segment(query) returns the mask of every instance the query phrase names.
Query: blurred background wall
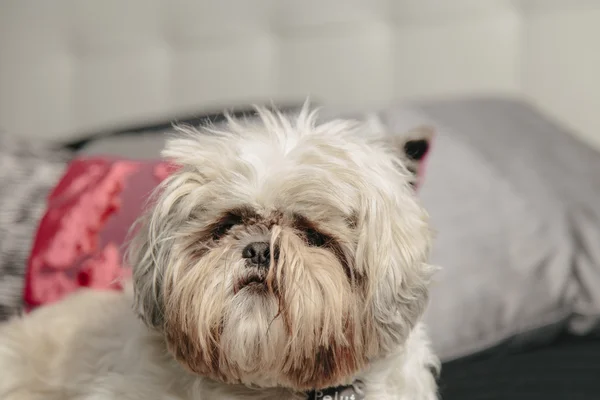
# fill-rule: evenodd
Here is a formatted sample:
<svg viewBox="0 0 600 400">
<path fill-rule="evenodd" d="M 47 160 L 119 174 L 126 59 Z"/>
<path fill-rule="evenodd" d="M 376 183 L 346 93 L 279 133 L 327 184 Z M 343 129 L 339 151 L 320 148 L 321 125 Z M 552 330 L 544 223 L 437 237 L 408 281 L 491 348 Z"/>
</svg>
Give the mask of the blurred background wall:
<svg viewBox="0 0 600 400">
<path fill-rule="evenodd" d="M 600 1 L 594 0 L 135 0 L 0 0 L 0 128 L 15 134 L 60 140 L 129 123 L 169 118 L 227 106 L 267 101 L 296 102 L 309 95 L 317 102 L 348 107 L 376 107 L 397 101 L 488 94 L 527 97 L 590 142 L 600 146 Z"/>
</svg>

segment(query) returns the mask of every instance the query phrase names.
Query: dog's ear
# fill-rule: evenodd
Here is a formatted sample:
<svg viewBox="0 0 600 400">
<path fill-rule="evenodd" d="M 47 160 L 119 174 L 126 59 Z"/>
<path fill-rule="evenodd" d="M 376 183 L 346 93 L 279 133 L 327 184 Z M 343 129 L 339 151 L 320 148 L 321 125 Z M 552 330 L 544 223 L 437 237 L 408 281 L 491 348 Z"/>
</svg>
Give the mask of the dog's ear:
<svg viewBox="0 0 600 400">
<path fill-rule="evenodd" d="M 396 138 L 396 145 L 398 149 L 403 155 L 404 157 L 412 162 L 422 162 L 425 158 L 429 151 L 430 145 L 434 135 L 434 127 L 427 125 L 422 125 L 415 128 L 406 133 L 392 136 Z"/>
<path fill-rule="evenodd" d="M 134 293 L 134 310 L 145 324 L 149 327 L 161 330 L 164 323 L 163 280 L 163 275 L 156 265 L 160 255 L 156 252 L 161 250 L 156 247 L 156 243 L 150 222 L 150 214 L 147 214 L 137 221 L 130 232 L 132 238 L 127 249 L 126 258 L 126 264 L 132 268 L 133 272 L 132 276 Z"/>
<path fill-rule="evenodd" d="M 429 152 L 432 140 L 435 132 L 432 126 L 422 125 L 411 130 L 403 134 L 396 135 L 392 135 L 393 144 L 397 152 L 411 175 L 409 182 L 412 186 L 416 188 L 423 173 L 427 156 Z"/>
<path fill-rule="evenodd" d="M 415 186 L 421 172 L 430 149 L 431 143 L 435 134 L 435 129 L 429 125 L 420 125 L 406 132 L 393 132 L 384 123 L 378 114 L 372 113 L 367 116 L 366 126 L 367 133 L 373 135 L 373 140 L 377 142 L 388 150 L 392 152 L 403 162 L 404 166 L 412 176 L 410 178 L 410 184 Z"/>
<path fill-rule="evenodd" d="M 366 271 L 368 275 L 370 304 L 377 331 L 376 335 L 384 346 L 396 345 L 404 340 L 422 315 L 428 299 L 428 284 L 436 269 L 428 264 L 432 233 L 429 228 L 428 215 L 419 204 L 415 196 L 407 196 L 406 188 L 401 185 L 384 189 L 380 187 L 368 201 L 369 205 L 359 217 L 357 228 L 359 235 L 356 254 L 357 269 Z M 396 191 L 396 195 L 384 194 L 386 189 Z"/>
<path fill-rule="evenodd" d="M 424 162 L 429 151 L 430 147 L 435 131 L 433 127 L 426 125 L 422 125 L 409 130 L 411 131 L 400 133 L 389 133 L 386 138 L 387 144 L 397 156 L 399 156 L 405 163 L 409 171 L 415 175 L 417 175 L 423 162 Z"/>
<path fill-rule="evenodd" d="M 427 303 L 429 280 L 436 269 L 428 264 L 432 233 L 429 227 L 428 215 L 413 195 L 407 195 L 405 186 L 399 184 L 388 187 L 378 187 L 377 182 L 373 182 L 373 189 L 365 199 L 365 206 L 360 208 L 361 212 L 358 218 L 357 228 L 359 235 L 356 254 L 357 269 L 366 271 L 369 278 L 371 309 L 380 342 L 384 346 L 401 343 L 407 336 L 421 316 Z M 389 180 L 400 179 L 410 171 L 409 183 L 416 184 L 421 164 L 426 158 L 434 131 L 430 126 L 420 126 L 406 132 L 394 134 L 388 130 L 378 117 L 371 117 L 366 127 L 372 132 L 373 140 L 378 146 L 395 155 L 402 163 L 401 168 L 389 173 Z M 389 190 L 397 192 L 390 194 Z"/>
</svg>

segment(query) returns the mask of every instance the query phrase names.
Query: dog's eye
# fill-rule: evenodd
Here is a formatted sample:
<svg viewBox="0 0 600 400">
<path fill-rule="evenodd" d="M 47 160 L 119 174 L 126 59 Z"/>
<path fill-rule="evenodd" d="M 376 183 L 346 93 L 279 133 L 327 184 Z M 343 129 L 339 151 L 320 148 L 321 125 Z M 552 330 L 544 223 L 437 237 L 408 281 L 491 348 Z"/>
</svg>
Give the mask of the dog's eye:
<svg viewBox="0 0 600 400">
<path fill-rule="evenodd" d="M 242 216 L 232 213 L 228 213 L 220 219 L 212 228 L 212 236 L 214 240 L 218 240 L 224 236 L 235 226 L 242 223 Z"/>
<path fill-rule="evenodd" d="M 327 245 L 331 242 L 332 238 L 318 230 L 317 226 L 305 217 L 301 215 L 294 215 L 294 227 L 299 231 L 303 233 L 306 241 L 309 246 L 318 247 L 323 247 Z"/>
<path fill-rule="evenodd" d="M 329 237 L 318 231 L 314 229 L 310 228 L 306 230 L 306 239 L 309 245 L 315 247 L 322 247 L 326 245 L 329 241 Z"/>
</svg>

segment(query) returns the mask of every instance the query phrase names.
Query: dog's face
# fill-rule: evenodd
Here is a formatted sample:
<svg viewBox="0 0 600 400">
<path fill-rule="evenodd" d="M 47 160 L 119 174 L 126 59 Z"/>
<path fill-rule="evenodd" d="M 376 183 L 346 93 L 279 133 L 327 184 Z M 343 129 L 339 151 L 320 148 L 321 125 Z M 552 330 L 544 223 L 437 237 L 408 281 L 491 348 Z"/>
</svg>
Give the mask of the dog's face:
<svg viewBox="0 0 600 400">
<path fill-rule="evenodd" d="M 178 361 L 193 372 L 225 382 L 261 386 L 284 386 L 299 390 L 327 387 L 343 383 L 371 361 L 384 356 L 404 341 L 424 309 L 432 269 L 426 262 L 431 238 L 426 215 L 418 203 L 410 184 L 414 178 L 405 164 L 417 158 L 406 151 L 429 137 L 411 134 L 409 142 L 367 130 L 366 125 L 344 120 L 317 125 L 314 114 L 306 110 L 293 118 L 259 109 L 257 121 L 230 121 L 222 132 L 198 132 L 185 128 L 182 137 L 169 142 L 163 154 L 181 167 L 162 185 L 131 246 L 129 262 L 133 265 L 136 306 L 145 323 L 163 333 L 169 349 Z"/>
</svg>

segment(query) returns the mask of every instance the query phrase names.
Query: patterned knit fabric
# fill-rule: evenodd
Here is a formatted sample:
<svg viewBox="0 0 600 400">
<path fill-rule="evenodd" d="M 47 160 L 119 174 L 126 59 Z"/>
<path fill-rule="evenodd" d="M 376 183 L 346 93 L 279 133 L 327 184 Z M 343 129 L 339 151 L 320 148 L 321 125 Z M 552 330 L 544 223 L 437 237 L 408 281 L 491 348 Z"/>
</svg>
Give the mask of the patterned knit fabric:
<svg viewBox="0 0 600 400">
<path fill-rule="evenodd" d="M 59 179 L 71 154 L 46 148 L 43 144 L 21 141 L 0 132 L 0 321 L 20 311 L 22 304 L 22 295 L 25 267 L 36 228 L 45 208 L 46 196 Z"/>
</svg>

